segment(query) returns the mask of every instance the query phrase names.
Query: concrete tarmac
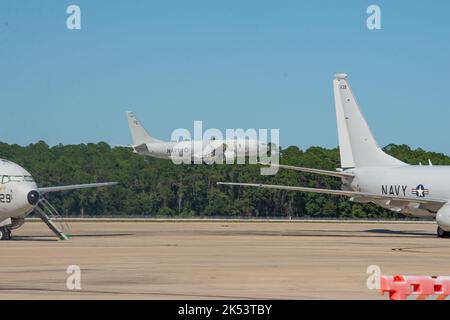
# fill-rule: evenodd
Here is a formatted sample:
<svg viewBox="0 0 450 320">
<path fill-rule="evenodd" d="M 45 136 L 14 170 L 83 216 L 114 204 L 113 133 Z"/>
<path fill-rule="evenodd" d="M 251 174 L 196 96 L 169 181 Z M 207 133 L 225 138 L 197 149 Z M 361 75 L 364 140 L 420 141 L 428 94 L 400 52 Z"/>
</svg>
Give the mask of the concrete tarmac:
<svg viewBox="0 0 450 320">
<path fill-rule="evenodd" d="M 13 241 L 0 241 L 0 299 L 255 299 L 388 299 L 375 290 L 368 290 L 366 286 L 368 265 L 379 265 L 383 274 L 436 275 L 450 275 L 450 239 L 436 239 L 434 224 L 365 223 L 231 222 L 213 222 L 81 222 L 71 223 L 72 240 L 61 241 L 54 237 L 43 223 L 36 222 L 28 223 L 13 233 Z M 81 290 L 68 290 L 66 284 L 68 275 L 65 271 L 69 265 L 78 265 L 81 269 Z"/>
</svg>

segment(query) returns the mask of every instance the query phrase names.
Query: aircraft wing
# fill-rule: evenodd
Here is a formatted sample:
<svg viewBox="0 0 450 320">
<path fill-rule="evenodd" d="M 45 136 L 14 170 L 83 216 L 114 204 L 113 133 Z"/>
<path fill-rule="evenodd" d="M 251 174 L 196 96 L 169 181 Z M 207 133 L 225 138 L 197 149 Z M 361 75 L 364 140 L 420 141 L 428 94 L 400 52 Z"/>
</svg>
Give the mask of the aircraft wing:
<svg viewBox="0 0 450 320">
<path fill-rule="evenodd" d="M 326 170 L 301 167 L 286 165 L 271 163 L 273 164 L 265 163 L 260 163 L 261 165 L 265 165 L 278 167 L 280 168 L 298 171 L 317 174 L 338 177 L 342 178 L 343 177 L 353 177 L 354 175 L 350 173 L 346 172 L 336 171 L 330 171 Z"/>
<path fill-rule="evenodd" d="M 51 192 L 56 192 L 72 190 L 77 189 L 100 187 L 116 185 L 119 183 L 115 182 L 103 182 L 105 183 L 100 183 L 80 184 L 72 185 L 60 186 L 46 187 L 38 188 L 39 192 L 43 194 Z"/>
<path fill-rule="evenodd" d="M 343 196 L 351 197 L 353 202 L 359 202 L 363 203 L 372 202 L 382 203 L 388 206 L 396 208 L 406 208 L 414 210 L 426 210 L 434 213 L 438 211 L 447 201 L 436 199 L 413 198 L 407 197 L 398 197 L 386 195 L 380 195 L 376 194 L 353 191 L 337 190 L 316 188 L 289 186 L 261 184 L 244 183 L 222 182 L 218 182 L 217 184 L 222 185 L 245 186 L 292 191 L 305 192 L 319 193 Z"/>
</svg>

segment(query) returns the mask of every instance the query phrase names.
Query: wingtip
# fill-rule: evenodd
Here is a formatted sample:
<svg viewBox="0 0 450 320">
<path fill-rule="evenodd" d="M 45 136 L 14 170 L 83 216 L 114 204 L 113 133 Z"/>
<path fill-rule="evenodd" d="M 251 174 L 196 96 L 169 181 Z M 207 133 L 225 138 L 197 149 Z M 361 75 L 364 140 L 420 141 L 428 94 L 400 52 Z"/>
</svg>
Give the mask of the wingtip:
<svg viewBox="0 0 450 320">
<path fill-rule="evenodd" d="M 336 79 L 347 79 L 348 75 L 349 74 L 343 73 L 339 73 L 334 75 Z"/>
<path fill-rule="evenodd" d="M 118 185 L 119 183 L 114 181 L 112 182 L 107 182 L 101 183 L 101 186 L 111 186 Z"/>
</svg>

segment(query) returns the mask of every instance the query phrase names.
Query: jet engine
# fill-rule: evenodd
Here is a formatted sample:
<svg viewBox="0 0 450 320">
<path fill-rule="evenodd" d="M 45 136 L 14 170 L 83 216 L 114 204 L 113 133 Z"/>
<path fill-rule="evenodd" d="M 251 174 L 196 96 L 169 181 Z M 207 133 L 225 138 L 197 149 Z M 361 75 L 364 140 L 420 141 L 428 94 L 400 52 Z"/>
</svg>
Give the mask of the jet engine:
<svg viewBox="0 0 450 320">
<path fill-rule="evenodd" d="M 203 158 L 204 162 L 208 164 L 216 163 L 221 161 L 225 161 L 230 159 L 234 159 L 235 155 L 233 151 L 229 149 L 227 144 L 223 143 L 219 144 L 221 145 L 210 145 L 208 146 L 206 151 L 204 151 Z"/>
<path fill-rule="evenodd" d="M 450 204 L 445 204 L 437 213 L 436 217 L 436 221 L 439 227 L 443 229 L 444 231 L 449 232 L 450 232 Z"/>
</svg>

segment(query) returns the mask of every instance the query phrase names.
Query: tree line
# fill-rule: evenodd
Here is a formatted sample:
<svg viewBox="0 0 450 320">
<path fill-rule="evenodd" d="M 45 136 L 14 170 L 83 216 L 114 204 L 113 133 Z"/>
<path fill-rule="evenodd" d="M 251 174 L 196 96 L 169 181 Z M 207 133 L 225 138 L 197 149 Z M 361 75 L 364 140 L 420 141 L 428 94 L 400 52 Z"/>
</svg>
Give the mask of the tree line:
<svg viewBox="0 0 450 320">
<path fill-rule="evenodd" d="M 85 216 L 187 217 L 227 216 L 232 217 L 316 217 L 370 218 L 401 217 L 394 213 L 369 204 L 350 203 L 347 198 L 328 195 L 244 187 L 217 186 L 216 181 L 248 182 L 339 189 L 340 179 L 280 169 L 275 176 L 261 176 L 259 165 L 175 165 L 170 161 L 141 156 L 124 147 L 111 147 L 105 142 L 74 145 L 57 145 L 50 148 L 43 140 L 27 146 L 11 145 L 0 142 L 0 156 L 19 164 L 31 173 L 40 187 L 58 185 L 111 181 L 117 181 L 119 185 L 111 187 L 54 193 L 45 195 L 63 216 Z M 339 167 L 339 150 L 314 147 L 303 151 L 294 145 L 280 150 L 280 163 L 292 165 L 332 170 Z M 435 164 L 450 164 L 450 157 L 440 153 L 428 152 L 422 149 L 412 149 L 406 145 L 388 145 L 383 150 L 406 163 L 428 165 L 428 158 Z"/>
</svg>

